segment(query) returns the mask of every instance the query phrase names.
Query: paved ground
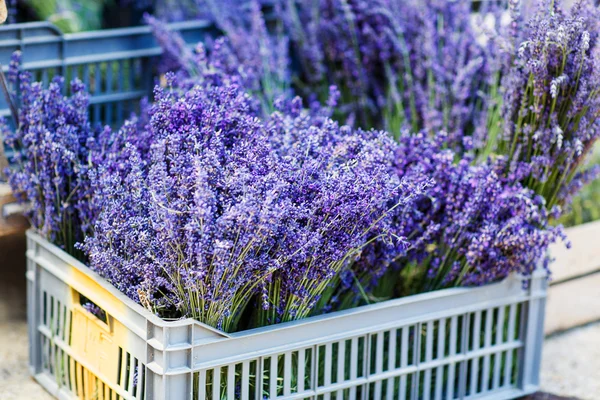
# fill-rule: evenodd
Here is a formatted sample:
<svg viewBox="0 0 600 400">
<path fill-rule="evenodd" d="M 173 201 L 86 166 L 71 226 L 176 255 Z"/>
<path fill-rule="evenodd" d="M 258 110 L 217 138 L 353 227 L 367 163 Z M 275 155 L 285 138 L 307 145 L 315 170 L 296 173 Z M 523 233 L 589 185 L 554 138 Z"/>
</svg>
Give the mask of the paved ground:
<svg viewBox="0 0 600 400">
<path fill-rule="evenodd" d="M 557 394 L 574 396 L 583 399 L 596 400 L 600 399 L 600 321 L 585 327 L 574 329 L 568 332 L 548 338 L 545 342 L 542 365 L 542 388 L 546 391 Z"/>
<path fill-rule="evenodd" d="M 27 356 L 28 352 L 26 322 L 14 322 L 0 324 L 0 399 L 5 400 L 50 400 L 54 399 L 50 396 L 38 385 L 30 378 L 27 367 Z"/>
<path fill-rule="evenodd" d="M 25 294 L 24 261 L 21 255 L 25 253 L 23 240 L 0 236 L 0 400 L 52 400 L 29 376 L 27 366 L 28 351 L 24 292 Z M 563 398 L 589 400 L 600 400 L 600 322 L 548 338 L 545 343 L 542 370 L 542 390 L 565 397 L 557 397 L 543 393 L 531 396 L 526 400 L 558 400 Z M 11 260 L 6 254 L 20 255 Z"/>
<path fill-rule="evenodd" d="M 10 257 L 11 254 L 24 254 L 25 249 L 24 240 L 19 236 L 0 236 L 0 400 L 52 400 L 50 396 L 29 377 L 28 366 L 28 352 L 27 329 L 25 309 L 25 279 L 24 275 L 25 267 L 24 257 Z"/>
</svg>

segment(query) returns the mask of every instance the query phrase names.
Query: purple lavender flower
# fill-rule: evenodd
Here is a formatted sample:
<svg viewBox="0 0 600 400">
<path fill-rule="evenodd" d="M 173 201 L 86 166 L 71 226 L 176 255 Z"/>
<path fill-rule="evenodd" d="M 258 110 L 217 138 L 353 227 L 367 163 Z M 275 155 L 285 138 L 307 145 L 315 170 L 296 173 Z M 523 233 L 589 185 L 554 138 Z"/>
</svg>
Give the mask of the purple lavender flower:
<svg viewBox="0 0 600 400">
<path fill-rule="evenodd" d="M 404 133 L 397 150 L 398 174 L 410 174 L 416 171 L 423 175 L 432 177 L 435 183 L 417 202 L 416 207 L 406 209 L 400 216 L 398 223 L 403 234 L 411 240 L 411 247 L 404 259 L 408 266 L 398 275 L 410 280 L 404 283 L 405 294 L 457 285 L 481 285 L 501 279 L 514 271 L 528 276 L 545 257 L 545 253 L 549 244 L 564 237 L 561 227 L 554 228 L 548 223 L 549 217 L 543 199 L 531 190 L 520 185 L 507 183 L 503 175 L 503 163 L 490 163 L 472 164 L 472 158 L 468 157 L 455 162 L 456 155 L 449 150 L 442 150 L 445 143 L 445 138 L 427 139 L 423 134 L 411 135 Z"/>
<path fill-rule="evenodd" d="M 20 105 L 18 127 L 13 131 L 6 120 L 2 122 L 2 130 L 6 145 L 13 149 L 12 162 L 14 166 L 5 170 L 16 198 L 28 206 L 27 214 L 33 228 L 50 241 L 72 254 L 76 254 L 75 243 L 82 240 L 95 216 L 88 206 L 92 195 L 91 185 L 87 172 L 90 167 L 90 158 L 96 149 L 95 145 L 97 136 L 102 134 L 102 130 L 92 129 L 88 119 L 88 96 L 82 83 L 76 80 L 71 83 L 70 97 L 63 96 L 63 79 L 57 76 L 45 90 L 40 83 L 32 83 L 29 73 L 21 73 L 20 78 Z M 15 73 L 11 72 L 10 79 L 14 81 Z"/>
<path fill-rule="evenodd" d="M 290 36 L 300 69 L 297 79 L 305 85 L 299 88 L 304 96 L 327 94 L 325 88 L 333 83 L 342 91 L 342 104 L 337 116 L 355 121 L 364 126 L 381 126 L 397 136 L 402 128 L 409 127 L 414 131 L 427 130 L 432 136 L 442 129 L 447 132 L 448 146 L 460 152 L 483 145 L 487 120 L 487 110 L 494 102 L 492 88 L 498 86 L 498 47 L 496 39 L 500 34 L 474 28 L 484 24 L 475 18 L 469 1 L 428 0 L 424 2 L 383 0 L 372 1 L 354 0 L 324 0 L 315 2 L 282 2 L 280 15 Z M 490 16 L 495 23 L 494 30 L 500 30 L 501 8 L 487 5 L 479 12 L 485 16 Z"/>
<path fill-rule="evenodd" d="M 11 54 L 11 57 L 8 70 L 7 77 L 8 83 L 15 88 L 18 83 L 18 79 L 19 71 L 21 63 L 22 52 L 18 50 Z"/>
<path fill-rule="evenodd" d="M 528 22 L 520 34 L 514 49 L 514 57 L 509 71 L 504 78 L 504 104 L 501 117 L 506 121 L 503 134 L 498 135 L 497 151 L 507 156 L 507 170 L 530 169 L 523 179 L 524 183 L 545 198 L 548 209 L 565 203 L 578 185 L 576 181 L 590 174 L 580 172 L 580 167 L 600 134 L 600 67 L 597 48 L 597 36 L 600 29 L 600 9 L 586 1 L 577 2 L 570 13 L 563 12 L 558 2 L 542 1 L 535 14 Z"/>
<path fill-rule="evenodd" d="M 225 32 L 225 36 L 219 37 L 213 42 L 209 40 L 207 52 L 205 44 L 199 43 L 193 52 L 189 50 L 181 36 L 168 30 L 164 24 L 152 17 L 146 15 L 146 20 L 152 28 L 156 37 L 164 52 L 161 68 L 162 72 L 171 71 L 177 73 L 179 85 L 185 89 L 197 84 L 209 84 L 214 85 L 233 84 L 240 85 L 253 95 L 264 115 L 268 115 L 274 108 L 274 101 L 281 96 L 290 97 L 289 89 L 290 85 L 288 45 L 287 37 L 280 32 L 268 32 L 260 5 L 257 1 L 250 1 L 247 8 L 237 4 L 216 4 L 211 0 L 203 6 L 211 11 L 220 29 Z"/>
<path fill-rule="evenodd" d="M 148 127 L 152 144 L 149 157 L 145 161 L 135 147 L 127 143 L 128 160 L 124 161 L 127 174 L 101 174 L 100 198 L 104 199 L 103 210 L 94 228 L 95 235 L 86 239 L 85 246 L 92 267 L 129 296 L 162 315 L 192 316 L 204 322 L 228 331 L 242 328 L 241 316 L 256 300 L 260 305 L 253 323 L 259 325 L 300 318 L 310 314 L 325 290 L 365 247 L 389 235 L 388 209 L 394 204 L 406 201 L 399 193 L 399 181 L 390 171 L 393 143 L 385 133 L 355 133 L 324 117 L 315 125 L 312 115 L 291 102 L 264 122 L 253 114 L 249 96 L 237 86 L 195 87 L 185 92 L 157 89 Z"/>
</svg>

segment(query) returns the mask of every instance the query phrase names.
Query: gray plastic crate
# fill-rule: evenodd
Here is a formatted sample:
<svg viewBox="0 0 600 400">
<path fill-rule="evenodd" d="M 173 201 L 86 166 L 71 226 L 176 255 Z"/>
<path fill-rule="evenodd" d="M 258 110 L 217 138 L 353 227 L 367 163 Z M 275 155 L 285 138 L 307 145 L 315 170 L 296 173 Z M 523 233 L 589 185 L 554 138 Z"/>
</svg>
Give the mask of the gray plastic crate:
<svg viewBox="0 0 600 400">
<path fill-rule="evenodd" d="M 91 95 L 91 121 L 114 126 L 129 117 L 131 112 L 136 110 L 141 98 L 151 95 L 154 84 L 153 64 L 151 60 L 162 53 L 148 26 L 68 34 L 63 34 L 53 25 L 47 21 L 0 26 L 0 59 L 3 71 L 7 71 L 11 54 L 16 50 L 22 50 L 22 69 L 32 72 L 34 80 L 48 83 L 54 75 L 62 75 L 69 81 L 77 76 L 85 83 Z M 187 43 L 194 44 L 217 32 L 212 23 L 206 19 L 187 22 L 169 24 L 170 29 L 178 31 Z M 10 116 L 10 111 L 3 94 L 0 98 L 0 116 Z"/>
<path fill-rule="evenodd" d="M 0 61 L 3 72 L 7 71 L 12 53 L 17 50 L 22 50 L 22 62 L 21 69 L 32 73 L 34 80 L 47 83 L 56 75 L 63 75 L 68 82 L 77 77 L 85 83 L 90 94 L 90 122 L 117 127 L 134 112 L 139 110 L 140 99 L 151 96 L 155 78 L 153 60 L 162 53 L 148 26 L 69 34 L 62 34 L 53 24 L 46 22 L 36 22 L 0 26 Z M 206 19 L 170 24 L 169 28 L 180 33 L 184 40 L 191 45 L 204 41 L 217 32 L 212 22 Z M 10 117 L 10 110 L 4 95 L 0 93 L 0 117 Z M 22 211 L 21 207 L 11 204 L 3 206 L 0 212 L 3 216 Z M 0 169 L 5 168 L 6 156 L 10 161 L 12 149 L 7 149 L 3 154 L 0 136 Z"/>
<path fill-rule="evenodd" d="M 509 399 L 534 392 L 538 387 L 547 281 L 544 272 L 537 271 L 525 289 L 522 278 L 513 275 L 502 282 L 476 288 L 455 288 L 417 295 L 294 322 L 229 334 L 224 333 L 191 319 L 168 322 L 157 317 L 125 296 L 84 265 L 33 232 L 28 232 L 28 310 L 31 373 L 49 392 L 61 399 L 171 399 L 175 400 L 224 399 L 373 399 Z M 92 313 L 81 304 L 93 304 L 98 308 Z"/>
</svg>

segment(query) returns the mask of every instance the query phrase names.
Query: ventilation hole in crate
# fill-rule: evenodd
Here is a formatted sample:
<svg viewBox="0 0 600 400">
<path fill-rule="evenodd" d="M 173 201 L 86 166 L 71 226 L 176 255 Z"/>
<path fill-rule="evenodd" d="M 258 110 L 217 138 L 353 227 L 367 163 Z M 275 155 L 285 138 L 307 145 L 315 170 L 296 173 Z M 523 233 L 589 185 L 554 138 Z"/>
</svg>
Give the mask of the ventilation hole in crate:
<svg viewBox="0 0 600 400">
<path fill-rule="evenodd" d="M 484 367 L 483 369 L 484 362 L 483 358 L 479 357 L 475 362 L 477 366 L 477 380 L 476 393 L 481 393 L 484 389 L 484 381 L 488 378 L 484 376 Z"/>
<path fill-rule="evenodd" d="M 491 340 L 491 345 L 494 346 L 498 345 L 499 334 L 497 333 L 501 330 L 498 328 L 502 326 L 501 325 L 499 321 L 500 313 L 500 308 L 494 308 L 492 311 L 492 320 L 491 327 L 492 325 Z"/>
<path fill-rule="evenodd" d="M 139 374 L 138 378 L 140 394 L 139 399 L 141 400 L 145 400 L 145 392 L 146 384 L 145 386 L 146 376 L 146 372 L 145 365 L 141 363 L 140 364 L 141 366 L 139 370 Z"/>
<path fill-rule="evenodd" d="M 390 331 L 385 331 L 383 334 L 383 352 L 382 369 L 381 367 L 382 372 L 388 372 L 394 368 L 396 354 L 395 347 L 395 330 Z M 392 338 L 394 342 L 392 345 Z"/>
<path fill-rule="evenodd" d="M 93 87 L 89 89 L 94 95 L 101 94 L 102 92 L 102 64 L 100 63 L 95 63 L 93 66 L 93 76 L 92 74 L 93 82 Z"/>
<path fill-rule="evenodd" d="M 482 317 L 479 338 L 479 343 L 478 348 L 485 348 L 486 346 L 486 339 L 488 334 L 487 330 L 492 325 L 488 325 L 488 323 L 490 323 L 491 318 L 490 311 L 492 310 L 487 310 L 483 312 L 482 313 Z"/>
<path fill-rule="evenodd" d="M 416 373 L 413 373 L 406 376 L 406 384 L 404 388 L 400 388 L 405 390 L 402 391 L 406 394 L 404 398 L 413 398 L 412 394 L 413 388 L 413 386 L 416 387 Z"/>
<path fill-rule="evenodd" d="M 456 354 L 464 354 L 466 351 L 466 341 L 462 333 L 466 331 L 466 326 L 468 322 L 468 317 L 464 315 L 460 315 L 457 317 L 456 332 L 456 337 L 454 343 L 456 350 Z"/>
<path fill-rule="evenodd" d="M 313 348 L 308 348 L 300 351 L 304 353 L 304 371 L 303 375 L 301 370 L 299 373 L 300 376 L 304 375 L 304 390 L 310 390 L 314 387 L 315 383 L 313 378 L 314 362 L 314 352 Z M 301 367 L 302 356 L 299 353 L 299 370 Z"/>
<path fill-rule="evenodd" d="M 54 332 L 55 320 L 54 303 L 54 298 L 53 296 L 49 296 L 48 303 L 49 301 L 48 320 L 48 325 L 50 332 Z"/>
<path fill-rule="evenodd" d="M 512 368 L 512 373 L 510 377 L 510 385 L 512 386 L 516 386 L 519 372 L 519 351 L 518 349 L 514 349 L 513 351 L 512 349 L 512 359 L 513 361 L 511 366 Z"/>
<path fill-rule="evenodd" d="M 42 366 L 44 371 L 50 372 L 51 368 L 50 363 L 50 359 L 49 340 L 46 336 L 42 336 Z"/>
<path fill-rule="evenodd" d="M 449 371 L 449 377 L 448 394 L 447 398 L 454 399 L 460 398 L 460 389 L 461 375 L 460 373 L 461 369 L 461 365 L 462 364 L 458 363 L 453 366 L 450 366 Z M 454 377 L 454 379 L 451 378 Z"/>
<path fill-rule="evenodd" d="M 77 372 L 79 377 L 81 386 L 81 392 L 83 396 L 84 396 L 86 392 L 87 384 L 85 374 L 84 376 L 85 371 L 84 367 L 82 365 L 78 364 Z"/>
<path fill-rule="evenodd" d="M 396 354 L 395 359 L 394 368 L 398 369 L 406 366 L 406 360 L 404 359 L 405 351 L 404 353 L 403 334 L 403 328 L 398 328 L 393 338 L 395 340 L 395 344 Z"/>
<path fill-rule="evenodd" d="M 341 369 L 338 363 L 341 355 L 342 359 L 345 355 L 344 353 L 340 354 L 340 346 L 339 342 L 331 343 L 331 353 L 329 354 L 331 367 L 330 371 L 331 375 L 330 382 L 332 384 L 338 383 L 338 368 L 343 370 L 343 366 Z"/>
<path fill-rule="evenodd" d="M 63 306 L 59 300 L 57 298 L 56 303 L 56 325 L 55 334 L 58 338 L 62 338 L 62 334 L 64 331 L 64 323 L 65 325 Z"/>
<path fill-rule="evenodd" d="M 465 384 L 464 388 L 466 395 L 470 394 L 470 390 L 472 386 L 472 372 L 471 374 L 472 368 L 472 360 L 468 360 L 466 363 L 465 380 Z"/>
<path fill-rule="evenodd" d="M 131 381 L 132 383 L 130 388 L 130 392 L 135 398 L 137 395 L 139 386 L 138 386 L 140 370 L 141 368 L 141 364 L 137 358 L 132 358 L 133 370 L 129 373 L 132 373 L 132 377 Z"/>
<path fill-rule="evenodd" d="M 142 79 L 141 77 L 143 72 L 142 59 L 138 58 L 132 60 L 133 63 L 131 71 L 131 77 L 132 87 L 135 89 L 139 89 L 142 85 Z"/>
<path fill-rule="evenodd" d="M 325 346 L 319 346 L 317 349 L 315 356 L 316 356 L 316 375 L 317 380 L 316 381 L 317 387 L 321 387 L 324 386 L 325 378 Z"/>
<path fill-rule="evenodd" d="M 453 318 L 445 318 L 440 324 L 441 329 L 440 332 L 440 340 L 438 350 L 438 359 L 444 359 L 450 356 L 451 343 L 452 333 L 452 327 L 453 329 L 452 322 Z"/>
<path fill-rule="evenodd" d="M 42 297 L 42 322 L 44 326 L 48 326 L 47 311 L 47 296 L 48 296 L 46 291 L 44 291 Z"/>
<path fill-rule="evenodd" d="M 80 384 L 78 379 L 79 377 L 77 372 L 78 370 L 78 364 L 77 362 L 73 360 L 71 364 L 71 374 L 70 376 L 72 384 L 72 392 L 76 394 L 79 394 L 79 384 Z"/>
<path fill-rule="evenodd" d="M 282 353 L 275 357 L 277 358 L 277 366 L 274 370 L 274 376 L 276 389 L 274 395 L 279 396 L 283 395 L 284 375 L 285 364 L 284 363 L 284 356 Z"/>
<path fill-rule="evenodd" d="M 117 385 L 121 386 L 122 385 L 122 381 L 123 355 L 123 350 L 120 346 L 119 348 L 118 357 L 117 377 Z"/>
<path fill-rule="evenodd" d="M 85 296 L 79 293 L 79 302 L 82 307 L 91 314 L 93 315 L 101 321 L 106 324 L 108 324 L 108 315 L 105 310 L 89 299 Z"/>
<path fill-rule="evenodd" d="M 420 330 L 419 332 L 420 327 L 418 325 L 414 325 L 407 328 L 408 335 L 408 340 L 407 344 L 408 356 L 408 365 L 416 365 L 418 361 L 419 352 L 420 334 Z"/>
<path fill-rule="evenodd" d="M 62 323 L 60 337 L 63 341 L 63 342 L 68 343 L 68 338 L 70 322 L 68 318 L 68 311 L 66 305 L 63 304 L 60 310 L 61 310 L 61 318 L 63 322 Z"/>
<path fill-rule="evenodd" d="M 122 385 L 125 390 L 125 391 L 129 391 L 130 387 L 130 378 L 131 370 L 130 366 L 131 361 L 131 357 L 130 353 L 126 352 L 125 355 L 124 373 L 124 378 L 123 385 Z"/>
<path fill-rule="evenodd" d="M 75 392 L 75 388 L 74 375 L 75 377 L 74 360 L 69 356 L 67 356 L 68 379 L 68 385 L 69 389 L 71 392 Z"/>
</svg>

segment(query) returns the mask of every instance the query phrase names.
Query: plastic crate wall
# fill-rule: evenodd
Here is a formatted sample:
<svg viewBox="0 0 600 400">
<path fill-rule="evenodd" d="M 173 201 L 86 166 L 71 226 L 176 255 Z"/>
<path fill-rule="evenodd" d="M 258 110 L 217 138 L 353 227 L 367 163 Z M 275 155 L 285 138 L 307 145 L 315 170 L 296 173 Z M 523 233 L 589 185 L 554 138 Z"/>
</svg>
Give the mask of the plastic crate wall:
<svg viewBox="0 0 600 400">
<path fill-rule="evenodd" d="M 125 296 L 81 263 L 34 233 L 28 231 L 28 312 L 31 374 L 51 393 L 61 399 L 182 399 L 312 399 L 319 400 L 373 399 L 508 399 L 534 392 L 538 388 L 546 289 L 546 276 L 538 270 L 525 289 L 522 278 L 512 276 L 499 283 L 477 288 L 460 288 L 437 291 L 288 323 L 231 334 L 224 333 L 191 319 L 168 322 L 157 317 Z M 96 309 L 82 305 L 82 299 Z"/>
<path fill-rule="evenodd" d="M 90 93 L 91 122 L 112 125 L 119 124 L 138 108 L 140 98 L 151 95 L 154 84 L 154 63 L 149 61 L 162 53 L 148 26 L 68 34 L 62 34 L 53 24 L 46 22 L 37 22 L 0 26 L 0 59 L 3 71 L 7 71 L 11 55 L 16 50 L 22 50 L 22 70 L 30 71 L 35 81 L 40 81 L 46 84 L 56 75 L 63 75 L 69 83 L 75 76 L 83 81 Z M 170 24 L 170 29 L 178 31 L 187 43 L 194 44 L 217 32 L 207 19 L 187 22 Z M 0 94 L 0 116 L 10 116 L 10 111 L 4 96 Z"/>
</svg>

